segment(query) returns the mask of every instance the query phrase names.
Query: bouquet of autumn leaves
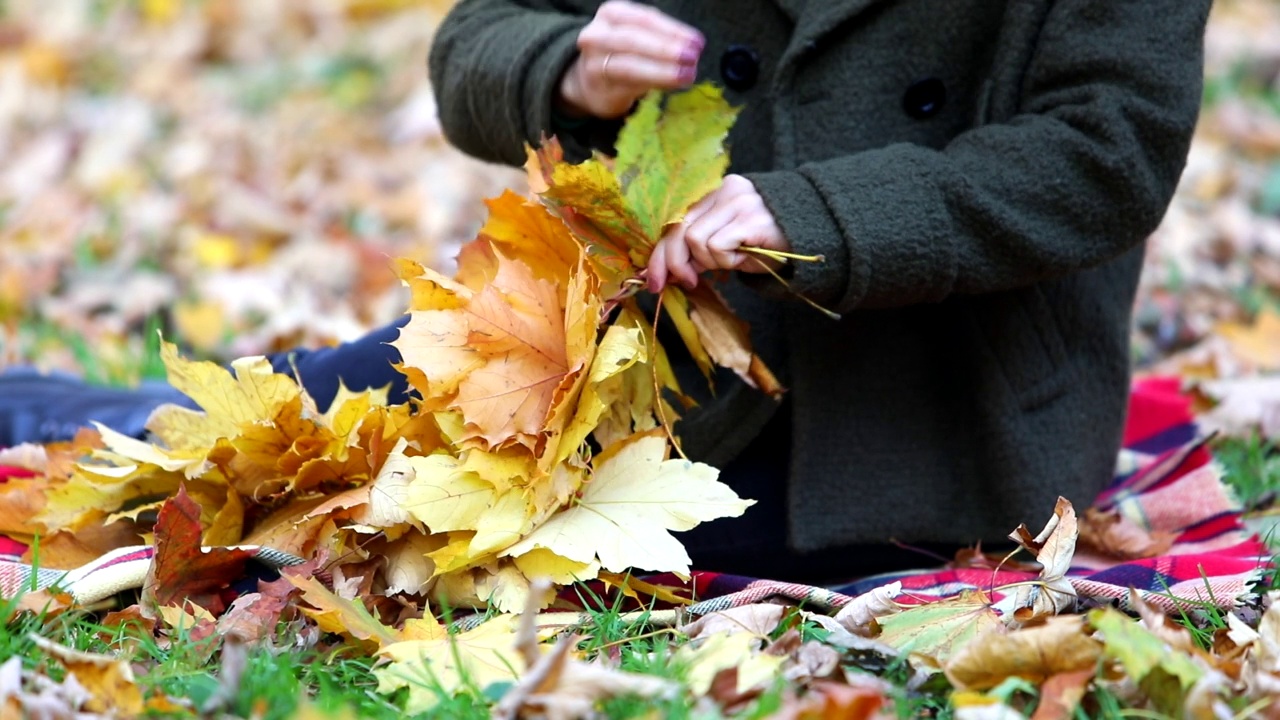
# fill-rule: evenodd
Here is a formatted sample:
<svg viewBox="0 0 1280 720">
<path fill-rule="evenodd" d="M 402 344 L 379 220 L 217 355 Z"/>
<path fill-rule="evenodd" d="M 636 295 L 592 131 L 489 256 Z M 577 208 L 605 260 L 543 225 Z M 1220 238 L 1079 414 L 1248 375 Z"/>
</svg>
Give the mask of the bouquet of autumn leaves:
<svg viewBox="0 0 1280 720">
<path fill-rule="evenodd" d="M 48 535 L 135 521 L 183 488 L 200 507 L 204 545 L 260 544 L 305 557 L 328 556 L 334 577 L 359 578 L 360 595 L 444 595 L 451 604 L 491 604 L 504 612 L 524 609 L 533 578 L 560 583 L 599 578 L 621 582 L 630 569 L 688 574 L 690 558 L 673 533 L 713 519 L 740 515 L 750 504 L 717 480 L 716 469 L 672 456 L 671 422 L 688 401 L 636 297 L 647 256 L 665 228 L 718 184 L 728 164 L 723 143 L 736 114 L 713 88 L 699 87 L 665 100 L 653 95 L 641 104 L 617 139 L 617 157 L 567 165 L 555 140 L 530 153 L 529 173 L 536 200 L 509 193 L 488 202 L 490 214 L 478 237 L 461 251 L 453 278 L 401 259 L 397 270 L 411 291 L 410 319 L 395 344 L 404 359 L 401 369 L 418 396 L 404 405 L 388 405 L 385 390 L 341 391 L 323 413 L 293 378 L 275 373 L 263 357 L 237 360 L 231 373 L 216 364 L 185 361 L 171 345 L 162 350 L 170 381 L 204 410 L 162 406 L 148 421 L 154 445 L 99 427 L 105 447 L 49 488 L 36 528 Z M 659 301 L 708 378 L 714 363 L 730 368 L 767 393 L 781 390 L 749 346 L 746 327 L 711 288 L 690 293 L 669 287 Z"/>
</svg>

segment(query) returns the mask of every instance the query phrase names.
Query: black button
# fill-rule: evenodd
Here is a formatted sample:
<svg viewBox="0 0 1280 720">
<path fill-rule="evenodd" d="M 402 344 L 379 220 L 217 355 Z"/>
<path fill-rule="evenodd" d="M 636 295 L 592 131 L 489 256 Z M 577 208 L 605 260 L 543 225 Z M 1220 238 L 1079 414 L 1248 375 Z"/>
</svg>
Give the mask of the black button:
<svg viewBox="0 0 1280 720">
<path fill-rule="evenodd" d="M 908 87 L 903 97 L 903 107 L 907 115 L 918 120 L 928 119 L 938 114 L 941 110 L 946 100 L 946 88 L 943 82 L 938 78 L 930 77 L 916 82 Z"/>
<path fill-rule="evenodd" d="M 736 91 L 744 91 L 754 86 L 758 80 L 759 72 L 759 57 L 755 50 L 745 45 L 732 45 L 722 56 L 720 66 L 721 76 L 728 87 Z"/>
</svg>

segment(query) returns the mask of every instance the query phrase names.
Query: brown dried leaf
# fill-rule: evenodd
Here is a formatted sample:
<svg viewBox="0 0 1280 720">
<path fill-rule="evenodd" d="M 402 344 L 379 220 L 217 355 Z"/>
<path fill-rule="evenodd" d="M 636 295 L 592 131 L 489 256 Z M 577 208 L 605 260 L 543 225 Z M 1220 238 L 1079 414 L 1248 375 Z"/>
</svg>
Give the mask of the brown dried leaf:
<svg viewBox="0 0 1280 720">
<path fill-rule="evenodd" d="M 117 714 L 124 717 L 137 717 L 143 710 L 143 695 L 135 680 L 130 665 L 117 657 L 75 650 L 33 634 L 28 637 L 29 641 L 56 659 L 90 694 L 83 707 L 92 712 Z"/>
<path fill-rule="evenodd" d="M 1187 628 L 1172 621 L 1162 612 L 1146 602 L 1136 590 L 1130 588 L 1130 604 L 1140 617 L 1142 625 L 1150 631 L 1161 640 L 1177 651 L 1194 655 L 1202 653 Z"/>
<path fill-rule="evenodd" d="M 1077 615 L 1047 617 L 1045 624 L 1020 629 L 1007 633 L 987 632 L 962 647 L 946 661 L 943 668 L 949 680 L 959 689 L 987 690 L 995 687 L 1008 678 L 1016 676 L 1037 684 L 1055 675 L 1085 670 L 1092 672 L 1102 654 L 1102 645 L 1087 634 L 1084 617 Z"/>
<path fill-rule="evenodd" d="M 691 639 L 722 633 L 726 634 L 747 633 L 760 638 L 766 638 L 777 628 L 781 621 L 786 608 L 782 605 L 759 603 L 735 607 L 710 613 L 688 624 L 683 628 L 683 632 Z"/>
<path fill-rule="evenodd" d="M 893 582 L 859 595 L 837 612 L 834 619 L 851 632 L 866 636 L 872 636 L 877 628 L 876 619 L 900 612 L 904 608 L 893 600 L 901 594 L 902 587 L 901 582 Z"/>
<path fill-rule="evenodd" d="M 1115 509 L 1105 511 L 1090 507 L 1079 521 L 1079 544 L 1081 548 L 1105 556 L 1123 560 L 1153 557 L 1166 553 L 1177 537 L 1177 533 L 1165 531 L 1150 531 L 1141 527 Z"/>
<path fill-rule="evenodd" d="M 1069 501 L 1061 497 L 1057 501 L 1053 516 L 1040 533 L 1033 537 L 1025 525 L 1019 526 L 1009 537 L 1023 547 L 1034 553 L 1042 568 L 1039 580 L 1017 587 L 1014 603 L 1015 610 L 1005 618 L 1009 624 L 1026 623 L 1037 618 L 1059 613 L 1075 607 L 1077 596 L 1073 587 L 1065 576 L 1070 567 L 1079 533 L 1075 511 Z"/>
<path fill-rule="evenodd" d="M 1074 717 L 1088 686 L 1095 674 L 1093 668 L 1056 674 L 1047 679 L 1041 689 L 1040 701 L 1030 720 L 1069 720 Z"/>
<path fill-rule="evenodd" d="M 563 635 L 548 653 L 543 654 L 537 640 L 537 613 L 539 606 L 538 598 L 551 588 L 547 581 L 537 581 L 532 584 L 525 610 L 521 615 L 514 645 L 529 668 L 503 697 L 492 713 L 497 718 L 514 718 L 527 714 L 552 720 L 568 720 L 592 716 L 598 702 L 627 695 L 650 698 L 672 696 L 679 687 L 666 679 L 626 672 L 597 663 L 588 665 L 570 656 L 579 639 L 571 635 Z"/>
</svg>

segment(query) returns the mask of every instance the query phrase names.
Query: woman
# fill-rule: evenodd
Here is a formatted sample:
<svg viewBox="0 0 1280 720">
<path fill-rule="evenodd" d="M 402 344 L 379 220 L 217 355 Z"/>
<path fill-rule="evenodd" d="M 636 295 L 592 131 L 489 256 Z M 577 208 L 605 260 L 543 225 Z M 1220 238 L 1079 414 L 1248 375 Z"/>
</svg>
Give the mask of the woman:
<svg viewBox="0 0 1280 720">
<path fill-rule="evenodd" d="M 440 27 L 429 61 L 445 133 L 458 147 L 480 158 L 518 165 L 526 145 L 555 132 L 572 158 L 608 150 L 622 118 L 645 92 L 714 80 L 743 111 L 730 137 L 733 173 L 659 243 L 646 274 L 652 290 L 670 282 L 693 285 L 704 270 L 738 270 L 724 289 L 732 305 L 751 325 L 755 346 L 791 389 L 781 406 L 729 377 L 717 378 L 718 392 L 678 427 L 690 456 L 722 467 L 724 480 L 760 502 L 741 518 L 706 524 L 683 536 L 697 568 L 807 581 L 839 579 L 927 561 L 890 545 L 893 540 L 937 549 L 999 539 L 1021 522 L 1037 523 L 1050 514 L 1058 494 L 1086 507 L 1112 474 L 1128 393 L 1128 329 L 1144 239 L 1160 220 L 1180 174 L 1200 103 L 1202 35 L 1210 0 L 664 0 L 649 6 L 615 0 L 461 0 Z M 392 381 L 392 326 L 354 345 L 300 355 L 296 364 L 309 390 L 327 405 L 340 374 L 352 388 Z M 835 322 L 798 301 L 739 249 L 745 244 L 826 256 L 827 262 L 787 268 L 791 289 L 843 315 Z M 58 416 L 47 396 L 39 410 Z"/>
<path fill-rule="evenodd" d="M 1048 517 L 1059 494 L 1085 507 L 1109 479 L 1120 442 L 1129 383 L 1128 332 L 1144 241 L 1163 215 L 1181 171 L 1199 107 L 1207 0 L 663 0 L 648 6 L 617 0 L 461 0 L 439 29 L 429 63 L 446 135 L 461 149 L 480 158 L 517 165 L 545 131 L 556 133 L 574 158 L 607 149 L 621 119 L 649 89 L 675 89 L 703 79 L 720 83 L 742 114 L 730 137 L 732 174 L 660 242 L 649 264 L 649 285 L 696 284 L 701 270 L 741 270 L 726 293 L 752 327 L 755 345 L 792 388 L 783 408 L 738 383 L 682 423 L 681 434 L 692 457 L 725 466 L 725 481 L 763 502 L 740 520 L 714 522 L 687 537 L 696 566 L 807 579 L 884 569 L 903 560 L 887 550 L 889 540 L 950 545 L 1001 538 L 1018 524 Z M 742 245 L 825 255 L 827 262 L 790 267 L 790 288 L 844 315 L 838 322 L 813 311 L 761 270 Z"/>
</svg>

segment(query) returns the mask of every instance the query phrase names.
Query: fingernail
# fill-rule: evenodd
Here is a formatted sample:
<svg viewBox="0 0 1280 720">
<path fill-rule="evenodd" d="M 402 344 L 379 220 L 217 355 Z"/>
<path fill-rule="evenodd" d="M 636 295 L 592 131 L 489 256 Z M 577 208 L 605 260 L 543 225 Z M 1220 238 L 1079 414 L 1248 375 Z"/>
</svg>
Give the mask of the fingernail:
<svg viewBox="0 0 1280 720">
<path fill-rule="evenodd" d="M 695 48 L 699 54 L 706 46 L 706 39 L 702 34 L 698 33 L 691 42 L 691 46 Z"/>
<path fill-rule="evenodd" d="M 680 64 L 685 65 L 695 65 L 700 55 L 701 47 L 694 45 L 690 45 L 681 52 L 679 59 Z"/>
<path fill-rule="evenodd" d="M 696 66 L 690 66 L 686 65 L 681 67 L 678 77 L 678 81 L 682 83 L 691 83 L 696 78 L 697 70 Z"/>
</svg>

